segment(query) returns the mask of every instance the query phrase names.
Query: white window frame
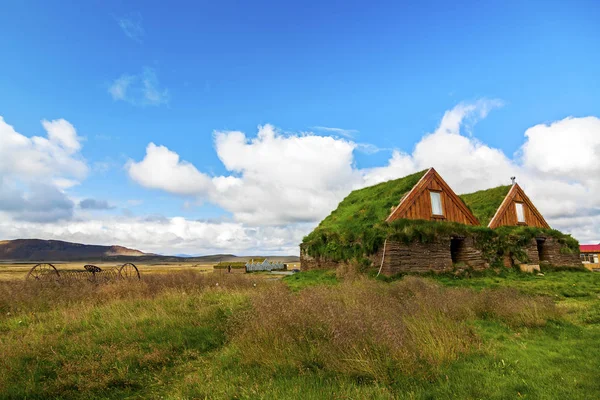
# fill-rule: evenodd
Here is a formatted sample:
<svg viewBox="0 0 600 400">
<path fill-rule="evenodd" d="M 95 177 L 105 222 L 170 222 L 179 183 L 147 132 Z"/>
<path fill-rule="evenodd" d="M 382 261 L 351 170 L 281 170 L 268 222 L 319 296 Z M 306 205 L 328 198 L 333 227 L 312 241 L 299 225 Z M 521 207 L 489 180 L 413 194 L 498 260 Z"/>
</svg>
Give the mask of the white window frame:
<svg viewBox="0 0 600 400">
<path fill-rule="evenodd" d="M 525 212 L 523 203 L 517 202 L 515 204 L 515 209 L 517 217 L 517 222 L 520 223 L 526 223 Z"/>
<path fill-rule="evenodd" d="M 432 211 L 432 215 L 435 216 L 444 216 L 444 212 L 443 207 L 441 192 L 434 191 L 430 191 L 430 198 Z M 439 209 L 439 212 L 435 212 Z"/>
</svg>

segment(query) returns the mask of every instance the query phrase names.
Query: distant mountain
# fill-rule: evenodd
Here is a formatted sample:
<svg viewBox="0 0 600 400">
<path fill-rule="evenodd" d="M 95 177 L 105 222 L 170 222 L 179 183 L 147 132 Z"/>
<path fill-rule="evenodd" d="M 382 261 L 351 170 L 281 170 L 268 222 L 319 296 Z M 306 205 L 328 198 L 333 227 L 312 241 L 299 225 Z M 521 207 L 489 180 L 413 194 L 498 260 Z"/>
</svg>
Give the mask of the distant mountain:
<svg viewBox="0 0 600 400">
<path fill-rule="evenodd" d="M 152 254 L 144 253 L 138 250 L 128 248 L 120 246 L 110 246 L 90 245 L 75 243 L 53 240 L 27 239 L 12 240 L 0 241 L 0 260 L 29 261 L 63 261 L 86 260 L 93 260 L 111 257 L 128 257 L 155 256 Z"/>
<path fill-rule="evenodd" d="M 270 260 L 291 263 L 299 262 L 299 256 L 238 256 L 231 254 L 221 254 L 198 256 L 167 256 L 141 252 L 137 250 L 115 245 L 111 246 L 91 245 L 52 240 L 28 239 L 17 239 L 0 241 L 0 260 L 21 261 L 94 261 L 98 260 L 140 262 L 182 262 L 213 263 L 233 261 L 244 261 L 252 259 L 262 259 L 266 258 Z"/>
</svg>

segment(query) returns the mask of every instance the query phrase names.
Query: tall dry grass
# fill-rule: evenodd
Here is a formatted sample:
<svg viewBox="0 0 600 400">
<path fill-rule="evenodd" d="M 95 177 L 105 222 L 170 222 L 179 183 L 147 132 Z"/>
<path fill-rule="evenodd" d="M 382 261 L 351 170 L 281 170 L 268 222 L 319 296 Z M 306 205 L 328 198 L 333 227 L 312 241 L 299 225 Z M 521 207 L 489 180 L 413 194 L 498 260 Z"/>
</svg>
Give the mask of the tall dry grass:
<svg viewBox="0 0 600 400">
<path fill-rule="evenodd" d="M 300 371 L 317 369 L 390 383 L 400 373 L 412 375 L 427 375 L 445 363 L 457 359 L 461 354 L 478 349 L 480 342 L 468 322 L 478 318 L 497 318 L 511 325 L 539 326 L 549 319 L 558 317 L 558 311 L 550 300 L 525 296 L 510 290 L 501 290 L 477 292 L 464 289 L 447 289 L 427 280 L 414 277 L 408 277 L 399 282 L 387 284 L 365 279 L 358 279 L 333 287 L 312 287 L 293 294 L 283 286 L 275 286 L 253 296 L 251 309 L 238 316 L 230 329 L 231 342 L 240 350 L 241 362 L 251 365 L 259 365 L 274 371 L 292 368 Z"/>
<path fill-rule="evenodd" d="M 125 281 L 121 280 L 105 283 L 95 283 L 87 281 L 73 282 L 0 281 L 0 317 L 8 313 L 42 311 L 52 309 L 61 306 L 83 304 L 89 305 L 102 304 L 121 299 L 134 299 L 151 298 L 168 291 L 191 292 L 200 291 L 210 287 L 233 289 L 252 288 L 258 282 L 243 275 L 198 273 L 194 271 L 178 271 L 162 274 L 151 274 L 144 276 L 141 281 Z"/>
<path fill-rule="evenodd" d="M 155 375 L 164 380 L 168 375 L 167 369 L 174 368 L 175 364 L 193 360 L 224 345 L 228 315 L 245 305 L 248 294 L 260 289 L 266 283 L 241 275 L 202 274 L 184 271 L 160 275 L 151 275 L 138 282 L 116 282 L 100 284 L 85 282 L 65 284 L 26 282 L 9 282 L 0 284 L 0 372 L 0 398 L 125 398 L 149 384 Z"/>
<path fill-rule="evenodd" d="M 340 376 L 391 383 L 401 376 L 429 377 L 443 365 L 479 348 L 481 341 L 474 332 L 472 320 L 486 318 L 502 321 L 512 326 L 538 326 L 559 315 L 551 300 L 523 295 L 511 290 L 494 290 L 478 292 L 467 289 L 448 289 L 423 278 L 409 277 L 393 283 L 385 283 L 358 277 L 348 279 L 336 286 L 314 286 L 293 293 L 284 283 L 267 282 L 243 275 L 229 274 L 200 274 L 188 270 L 161 275 L 149 275 L 139 282 L 52 284 L 21 282 L 0 283 L 0 368 L 6 372 L 0 376 L 0 386 L 11 387 L 17 399 L 28 393 L 44 393 L 56 396 L 83 391 L 93 392 L 102 397 L 116 384 L 128 390 L 140 390 L 153 373 L 225 348 L 244 366 L 256 367 L 267 373 L 285 372 L 289 376 L 315 369 Z"/>
</svg>

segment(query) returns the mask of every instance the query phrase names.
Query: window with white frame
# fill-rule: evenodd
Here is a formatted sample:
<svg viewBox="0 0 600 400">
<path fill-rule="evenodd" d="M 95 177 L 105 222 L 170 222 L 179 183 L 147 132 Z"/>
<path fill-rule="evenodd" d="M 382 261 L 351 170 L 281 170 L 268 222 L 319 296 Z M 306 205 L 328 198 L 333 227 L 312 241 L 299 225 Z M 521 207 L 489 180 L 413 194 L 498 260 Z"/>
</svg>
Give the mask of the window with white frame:
<svg viewBox="0 0 600 400">
<path fill-rule="evenodd" d="M 595 263 L 597 264 L 599 260 L 598 258 L 599 256 L 598 254 L 582 253 L 581 254 L 581 258 L 584 263 Z"/>
<path fill-rule="evenodd" d="M 527 222 L 525 220 L 524 208 L 522 203 L 515 203 L 516 209 L 517 219 L 518 223 L 523 223 Z"/>
<path fill-rule="evenodd" d="M 432 215 L 437 215 L 442 216 L 443 214 L 441 195 L 441 194 L 442 193 L 438 192 L 431 191 L 430 194 L 432 210 Z"/>
</svg>

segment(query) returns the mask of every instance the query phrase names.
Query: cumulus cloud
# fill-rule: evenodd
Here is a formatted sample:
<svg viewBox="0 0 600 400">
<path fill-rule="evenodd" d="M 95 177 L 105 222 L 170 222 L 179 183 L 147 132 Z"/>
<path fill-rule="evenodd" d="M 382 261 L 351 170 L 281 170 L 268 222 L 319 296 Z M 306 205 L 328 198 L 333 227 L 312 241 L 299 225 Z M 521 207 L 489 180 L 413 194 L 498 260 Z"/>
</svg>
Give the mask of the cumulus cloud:
<svg viewBox="0 0 600 400">
<path fill-rule="evenodd" d="M 136 182 L 145 187 L 155 189 L 161 189 L 175 194 L 186 195 L 202 195 L 207 193 L 211 184 L 211 179 L 206 175 L 200 172 L 190 163 L 185 161 L 181 161 L 178 154 L 163 146 L 158 146 L 151 142 L 146 149 L 146 154 L 143 160 L 139 162 L 130 161 L 126 166 L 129 176 Z"/>
<path fill-rule="evenodd" d="M 219 205 L 232 212 L 237 220 L 255 224 L 265 223 L 272 224 L 314 221 L 332 209 L 340 199 L 360 177 L 352 166 L 355 144 L 349 141 L 309 134 L 303 135 L 285 135 L 276 131 L 272 125 L 260 126 L 256 139 L 248 139 L 242 132 L 215 132 L 215 148 L 220 159 L 228 170 L 239 174 L 239 178 L 229 178 L 228 185 L 222 185 L 212 199 Z"/>
<path fill-rule="evenodd" d="M 18 177 L 24 180 L 55 178 L 59 177 L 79 180 L 84 179 L 88 172 L 87 165 L 79 153 L 81 145 L 75 129 L 68 121 L 61 119 L 50 121 L 43 120 L 42 124 L 47 133 L 47 137 L 34 136 L 30 138 L 19 133 L 0 116 L 0 177 Z"/>
<path fill-rule="evenodd" d="M 432 133 L 425 136 L 417 143 L 413 152 L 409 154 L 396 151 L 386 166 L 364 171 L 365 180 L 369 184 L 391 179 L 433 166 L 437 169 L 453 188 L 459 193 L 465 193 L 509 183 L 509 176 L 515 176 L 552 226 L 570 233 L 582 241 L 600 242 L 600 217 L 597 212 L 600 208 L 600 168 L 596 160 L 600 159 L 600 119 L 593 117 L 578 118 L 570 117 L 548 124 L 540 124 L 528 129 L 524 134 L 524 143 L 514 156 L 509 157 L 500 150 L 484 144 L 465 130 L 465 125 L 485 116 L 492 109 L 502 103 L 482 100 L 473 104 L 460 104 L 445 114 L 438 128 Z"/>
<path fill-rule="evenodd" d="M 356 170 L 352 168 L 354 144 L 349 141 L 309 134 L 301 135 L 286 135 L 277 131 L 271 124 L 259 127 L 257 138 L 249 139 L 244 133 L 235 131 L 215 132 L 215 148 L 220 159 L 228 170 L 235 175 L 211 177 L 197 170 L 192 164 L 180 160 L 176 153 L 162 146 L 149 144 L 144 158 L 141 162 L 130 161 L 126 167 L 132 179 L 143 186 L 181 195 L 193 195 L 202 197 L 232 212 L 236 221 L 252 224 L 274 225 L 297 222 L 312 222 L 329 212 L 360 177 Z"/>
<path fill-rule="evenodd" d="M 58 224 L 21 221 L 7 221 L 0 211 L 0 237 L 7 239 L 22 238 L 25 231 L 29 237 L 108 245 L 117 244 L 153 253 L 168 254 L 204 254 L 231 253 L 241 255 L 292 255 L 298 253 L 297 245 L 308 228 L 300 226 L 286 227 L 247 227 L 240 223 L 196 221 L 177 217 L 173 218 L 109 217 L 102 219 L 76 219 Z"/>
<path fill-rule="evenodd" d="M 68 219 L 72 217 L 74 204 L 62 190 L 76 185 L 85 178 L 88 172 L 87 164 L 80 154 L 81 140 L 73 126 L 68 121 L 61 119 L 49 121 L 43 119 L 42 124 L 47 133 L 46 137 L 36 136 L 28 137 L 19 133 L 0 116 L 0 211 L 11 215 L 14 220 L 19 221 L 42 222 Z"/>
<path fill-rule="evenodd" d="M 478 120 L 485 117 L 491 109 L 503 105 L 499 100 L 482 100 L 472 103 L 461 103 L 445 113 L 437 129 L 420 140 L 410 154 L 394 151 L 387 166 L 364 171 L 365 179 L 368 184 L 372 184 L 402 176 L 434 166 L 454 188 L 460 193 L 468 192 L 507 183 L 507 178 L 516 174 L 518 167 L 501 150 L 491 148 L 462 130 L 466 127 L 471 128 Z"/>
<path fill-rule="evenodd" d="M 75 207 L 64 191 L 82 180 L 88 172 L 86 162 L 80 157 L 81 141 L 72 125 L 63 120 L 43 121 L 46 137 L 27 137 L 18 133 L 0 118 L 0 237 L 13 238 L 26 236 L 106 244 L 121 244 L 150 252 L 201 254 L 228 252 L 240 254 L 298 254 L 298 242 L 324 217 L 329 214 L 351 190 L 402 176 L 434 166 L 459 194 L 509 183 L 509 176 L 515 176 L 553 227 L 571 233 L 582 242 L 600 242 L 600 171 L 596 160 L 600 159 L 600 119 L 593 117 L 569 117 L 552 123 L 536 125 L 523 132 L 523 144 L 515 154 L 509 155 L 476 139 L 475 123 L 503 103 L 496 100 L 481 100 L 471 103 L 461 103 L 445 113 L 438 126 L 420 140 L 411 151 L 396 150 L 382 167 L 357 168 L 354 154 L 362 146 L 345 137 L 330 137 L 311 133 L 291 134 L 282 132 L 270 125 L 260 126 L 256 135 L 251 136 L 239 131 L 214 131 L 214 149 L 227 172 L 219 176 L 210 175 L 179 156 L 175 150 L 149 142 L 142 160 L 130 160 L 125 167 L 129 177 L 143 187 L 164 191 L 180 196 L 191 205 L 210 202 L 229 212 L 232 216 L 218 221 L 195 221 L 183 218 L 112 216 L 98 217 L 85 211 L 110 207 L 109 203 L 86 198 Z"/>
<path fill-rule="evenodd" d="M 595 117 L 576 118 L 571 117 L 549 124 L 541 124 L 530 128 L 525 132 L 526 142 L 523 146 L 522 151 L 523 165 L 530 169 L 543 174 L 560 178 L 568 177 L 573 179 L 598 181 L 600 174 L 600 119 Z"/>
<path fill-rule="evenodd" d="M 218 205 L 232 213 L 234 220 L 249 225 L 283 225 L 304 222 L 312 226 L 325 216 L 353 189 L 404 176 L 434 166 L 459 194 L 510 183 L 509 177 L 515 176 L 552 225 L 572 233 L 583 241 L 600 241 L 600 185 L 598 163 L 593 161 L 600 159 L 600 121 L 597 117 L 575 118 L 571 117 L 546 125 L 536 125 L 524 132 L 524 143 L 515 155 L 509 155 L 480 141 L 473 133 L 474 125 L 492 110 L 504 104 L 498 100 L 483 99 L 470 103 L 461 103 L 445 113 L 438 127 L 419 141 L 411 152 L 394 151 L 387 164 L 381 167 L 361 169 L 356 167 L 353 153 L 360 145 L 344 138 L 320 136 L 309 133 L 297 134 L 283 134 L 270 125 L 260 126 L 256 137 L 250 138 L 238 131 L 215 132 L 215 149 L 229 175 L 211 177 L 179 158 L 173 150 L 161 149 L 170 162 L 152 160 L 157 147 L 152 144 L 141 162 L 131 161 L 129 165 L 130 177 L 145 186 L 198 197 Z M 145 172 L 157 170 L 156 178 L 135 172 L 143 164 Z M 188 178 L 178 179 L 185 174 Z"/>
<path fill-rule="evenodd" d="M 145 66 L 140 74 L 122 74 L 119 78 L 115 79 L 108 89 L 108 92 L 115 101 L 124 101 L 135 106 L 158 106 L 164 104 L 168 104 L 170 97 L 168 89 L 162 88 L 159 81 L 155 70 Z"/>
</svg>

